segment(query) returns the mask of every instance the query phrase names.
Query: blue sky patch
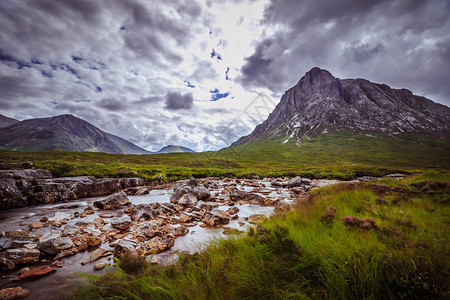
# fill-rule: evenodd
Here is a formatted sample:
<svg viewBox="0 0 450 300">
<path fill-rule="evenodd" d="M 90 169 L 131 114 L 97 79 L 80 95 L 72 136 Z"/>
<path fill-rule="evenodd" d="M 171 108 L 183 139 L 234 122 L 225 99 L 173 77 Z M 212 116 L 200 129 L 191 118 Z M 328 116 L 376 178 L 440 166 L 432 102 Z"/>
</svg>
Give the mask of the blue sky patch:
<svg viewBox="0 0 450 300">
<path fill-rule="evenodd" d="M 223 93 L 219 93 L 219 91 L 217 88 L 213 90 L 210 90 L 211 96 L 212 96 L 210 101 L 216 101 L 220 99 L 225 98 L 230 94 L 229 92 Z"/>
<path fill-rule="evenodd" d="M 49 78 L 53 77 L 51 74 L 51 72 L 48 72 L 44 70 L 42 70 L 41 73 L 41 75 Z"/>
<path fill-rule="evenodd" d="M 103 89 L 99 86 L 96 87 L 96 92 L 101 93 Z"/>
<path fill-rule="evenodd" d="M 216 49 L 212 49 L 211 55 L 211 59 L 212 58 L 216 57 L 218 60 L 222 60 L 221 56 L 214 50 Z"/>
<path fill-rule="evenodd" d="M 187 87 L 191 88 L 195 88 L 195 85 L 191 84 L 190 82 L 185 80 L 184 83 L 185 83 Z"/>
<path fill-rule="evenodd" d="M 72 56 L 72 59 L 73 61 L 78 63 L 79 62 L 83 60 L 83 58 L 78 56 Z"/>
</svg>

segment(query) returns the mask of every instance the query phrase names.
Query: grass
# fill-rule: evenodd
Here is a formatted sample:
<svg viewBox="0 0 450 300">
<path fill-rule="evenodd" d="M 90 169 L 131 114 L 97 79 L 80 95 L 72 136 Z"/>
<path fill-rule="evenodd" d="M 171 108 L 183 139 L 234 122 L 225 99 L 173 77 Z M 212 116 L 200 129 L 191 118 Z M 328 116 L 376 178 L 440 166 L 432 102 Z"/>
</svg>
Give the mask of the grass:
<svg viewBox="0 0 450 300">
<path fill-rule="evenodd" d="M 148 181 L 156 180 L 160 174 L 167 180 L 173 181 L 192 177 L 250 177 L 254 175 L 275 177 L 280 176 L 302 176 L 312 178 L 349 179 L 365 175 L 378 176 L 396 172 L 414 172 L 432 168 L 450 168 L 450 147 L 447 140 L 410 134 L 393 137 L 377 134 L 377 139 L 363 134 L 354 134 L 342 132 L 318 136 L 298 145 L 293 140 L 283 144 L 284 138 L 276 138 L 261 140 L 234 148 L 229 148 L 215 152 L 193 153 L 179 153 L 148 155 L 129 155 L 60 151 L 24 152 L 0 151 L 0 162 L 9 162 L 33 161 L 38 167 L 48 169 L 57 177 L 64 176 L 90 175 L 98 177 L 140 177 Z"/>
<path fill-rule="evenodd" d="M 74 299 L 307 299 L 315 298 L 346 299 L 436 299 L 449 297 L 449 223 L 450 217 L 448 180 L 450 175 L 448 171 L 431 170 L 401 181 L 387 179 L 372 183 L 351 183 L 322 188 L 312 193 L 308 200 L 300 202 L 290 213 L 275 216 L 243 235 L 216 241 L 201 253 L 180 256 L 178 262 L 167 266 L 152 265 L 132 260 L 131 267 L 122 264 L 100 277 L 91 277 L 90 283 L 63 297 Z M 342 221 L 343 216 L 355 216 L 365 220 L 373 219 L 376 226 L 367 230 L 355 225 L 349 229 Z M 332 205 L 335 214 L 328 223 L 321 221 Z"/>
</svg>

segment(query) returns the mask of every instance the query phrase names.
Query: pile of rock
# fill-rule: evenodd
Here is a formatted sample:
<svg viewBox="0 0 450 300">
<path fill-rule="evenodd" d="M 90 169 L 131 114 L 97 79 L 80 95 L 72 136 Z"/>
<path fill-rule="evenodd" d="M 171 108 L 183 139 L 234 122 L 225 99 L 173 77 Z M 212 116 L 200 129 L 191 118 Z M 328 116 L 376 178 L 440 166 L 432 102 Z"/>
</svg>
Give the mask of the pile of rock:
<svg viewBox="0 0 450 300">
<path fill-rule="evenodd" d="M 32 204 L 56 202 L 88 197 L 98 196 L 110 194 L 125 189 L 144 185 L 144 181 L 139 178 L 107 178 L 97 179 L 91 176 L 66 177 L 60 178 L 52 178 L 51 171 L 40 169 L 26 169 L 22 170 L 0 170 L 0 209 L 8 209 L 27 206 Z"/>
</svg>

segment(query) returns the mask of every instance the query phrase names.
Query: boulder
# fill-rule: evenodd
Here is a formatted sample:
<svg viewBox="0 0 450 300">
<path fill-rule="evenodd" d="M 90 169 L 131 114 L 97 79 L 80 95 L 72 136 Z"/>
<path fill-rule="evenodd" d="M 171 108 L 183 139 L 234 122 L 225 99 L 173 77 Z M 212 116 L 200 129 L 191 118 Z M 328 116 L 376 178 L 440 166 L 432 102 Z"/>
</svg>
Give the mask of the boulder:
<svg viewBox="0 0 450 300">
<path fill-rule="evenodd" d="M 36 267 L 29 270 L 18 276 L 19 277 L 14 278 L 15 281 L 23 280 L 24 279 L 41 277 L 49 273 L 53 272 L 57 270 L 56 268 L 48 265 L 44 265 L 42 266 Z"/>
<path fill-rule="evenodd" d="M 289 183 L 280 181 L 274 180 L 272 181 L 271 182 L 271 186 L 276 187 L 287 187 L 288 184 Z"/>
<path fill-rule="evenodd" d="M 63 236 L 71 236 L 78 235 L 81 231 L 79 227 L 75 225 L 65 225 L 64 229 L 62 233 Z"/>
<path fill-rule="evenodd" d="M 135 206 L 130 216 L 132 220 L 142 220 L 140 219 L 148 220 L 152 219 L 158 215 L 157 210 L 153 209 L 151 205 L 147 204 L 140 204 L 136 206 Z"/>
<path fill-rule="evenodd" d="M 292 188 L 293 187 L 298 187 L 302 186 L 303 183 L 302 178 L 297 176 L 298 177 L 295 177 L 289 180 L 288 185 L 288 186 Z"/>
<path fill-rule="evenodd" d="M 185 194 L 179 199 L 178 204 L 185 206 L 194 206 L 196 205 L 198 201 L 196 197 L 196 196 L 193 195 L 188 193 L 189 194 Z"/>
<path fill-rule="evenodd" d="M 207 225 L 212 226 L 213 226 L 228 224 L 230 220 L 231 219 L 227 216 L 226 216 L 225 212 L 217 208 L 213 208 L 210 212 L 205 212 L 204 217 L 204 221 Z"/>
<path fill-rule="evenodd" d="M 52 238 L 44 241 L 38 244 L 37 248 L 41 251 L 51 255 L 55 255 L 64 250 L 71 248 L 73 245 L 73 243 L 71 239 L 66 237 L 58 237 L 56 238 Z"/>
<path fill-rule="evenodd" d="M 97 263 L 99 264 L 95 264 L 93 267 L 94 270 L 102 270 L 104 267 L 105 269 L 106 263 Z"/>
<path fill-rule="evenodd" d="M 0 257 L 2 258 L 6 258 L 13 262 L 15 264 L 24 264 L 38 262 L 41 252 L 37 249 L 29 249 L 24 248 L 20 249 L 9 249 L 1 253 L 0 252 Z"/>
<path fill-rule="evenodd" d="M 269 218 L 265 215 L 261 214 L 253 214 L 248 217 L 248 222 L 253 224 L 260 223 L 268 219 Z"/>
<path fill-rule="evenodd" d="M 98 248 L 90 254 L 89 258 L 82 262 L 81 264 L 84 265 L 86 264 L 97 260 L 104 256 L 107 252 L 106 250 L 102 248 Z"/>
<path fill-rule="evenodd" d="M 193 187 L 197 187 L 199 184 L 197 179 L 193 177 L 192 177 L 188 180 L 187 184 L 188 186 Z"/>
<path fill-rule="evenodd" d="M 95 207 L 101 209 L 116 209 L 128 203 L 130 201 L 129 200 L 125 192 L 120 192 L 114 194 L 103 200 L 93 202 L 94 206 Z"/>
<path fill-rule="evenodd" d="M 0 238 L 0 250 L 13 249 L 24 248 L 26 244 L 28 244 L 33 243 L 34 239 L 33 237 L 26 235 L 20 234 L 25 231 L 16 231 L 21 233 L 19 234 L 13 234 L 12 231 L 5 233 L 5 235 Z"/>
<path fill-rule="evenodd" d="M 290 204 L 286 201 L 284 200 L 280 200 L 275 203 L 275 211 L 280 212 L 286 212 L 290 210 L 291 208 Z"/>
<path fill-rule="evenodd" d="M 122 239 L 117 242 L 117 244 L 114 250 L 114 256 L 120 258 L 121 256 L 134 253 L 136 249 L 136 243 L 132 241 L 124 239 Z"/>
<path fill-rule="evenodd" d="M 188 186 L 177 186 L 176 188 L 175 186 L 174 192 L 171 197 L 170 202 L 173 203 L 178 203 L 178 201 L 183 195 L 191 192 L 192 188 Z"/>
<path fill-rule="evenodd" d="M 124 230 L 128 229 L 131 225 L 132 223 L 132 219 L 127 215 L 125 215 L 121 217 L 116 217 L 112 219 L 111 220 L 110 225 L 115 228 L 117 229 Z"/>
<path fill-rule="evenodd" d="M 201 185 L 192 189 L 192 194 L 199 200 L 207 201 L 208 200 L 211 198 L 210 191 L 205 187 Z"/>
<path fill-rule="evenodd" d="M 230 192 L 230 200 L 235 201 L 246 202 L 250 202 L 254 204 L 263 205 L 265 204 L 264 199 L 264 198 L 256 194 L 249 192 L 242 191 L 238 190 L 234 190 Z"/>
<path fill-rule="evenodd" d="M 9 300 L 28 297 L 31 293 L 30 291 L 25 289 L 21 287 L 12 287 L 10 288 L 5 288 L 0 290 L 0 299 L 5 300 Z"/>
<path fill-rule="evenodd" d="M 0 258 L 0 272 L 4 272 L 8 271 L 16 269 L 15 268 L 15 263 L 8 259 L 3 257 L 4 258 Z"/>
<path fill-rule="evenodd" d="M 23 207 L 28 205 L 28 203 L 17 186 L 16 185 L 16 181 L 13 179 L 3 178 L 5 179 L 0 179 L 0 209 L 9 209 L 17 207 Z"/>
<path fill-rule="evenodd" d="M 152 238 L 150 241 L 144 243 L 139 249 L 139 253 L 143 255 L 148 255 L 153 254 L 158 252 L 162 252 L 168 249 L 174 245 L 175 239 L 173 236 L 159 237 L 160 236 Z"/>
</svg>

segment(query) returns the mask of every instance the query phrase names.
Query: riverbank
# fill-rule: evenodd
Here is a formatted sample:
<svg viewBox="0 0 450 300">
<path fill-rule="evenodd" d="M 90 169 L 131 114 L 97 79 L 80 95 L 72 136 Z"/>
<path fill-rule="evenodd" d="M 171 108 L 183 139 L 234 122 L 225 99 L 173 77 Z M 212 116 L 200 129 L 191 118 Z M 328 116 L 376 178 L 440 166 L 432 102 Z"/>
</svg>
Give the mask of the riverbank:
<svg viewBox="0 0 450 300">
<path fill-rule="evenodd" d="M 401 180 L 385 179 L 368 183 L 347 183 L 320 189 L 304 200 L 297 202 L 294 210 L 269 219 L 241 237 L 218 241 L 202 252 L 197 254 L 180 256 L 178 262 L 167 266 L 157 266 L 138 259 L 126 259 L 116 268 L 98 278 L 91 278 L 91 284 L 71 294 L 66 294 L 64 298 L 83 299 L 102 299 L 114 297 L 145 299 L 204 299 L 269 298 L 273 299 L 300 298 L 338 298 L 342 299 L 379 298 L 441 299 L 449 297 L 449 252 L 448 248 L 449 192 L 450 175 L 447 171 L 427 171 L 422 174 Z"/>
</svg>

